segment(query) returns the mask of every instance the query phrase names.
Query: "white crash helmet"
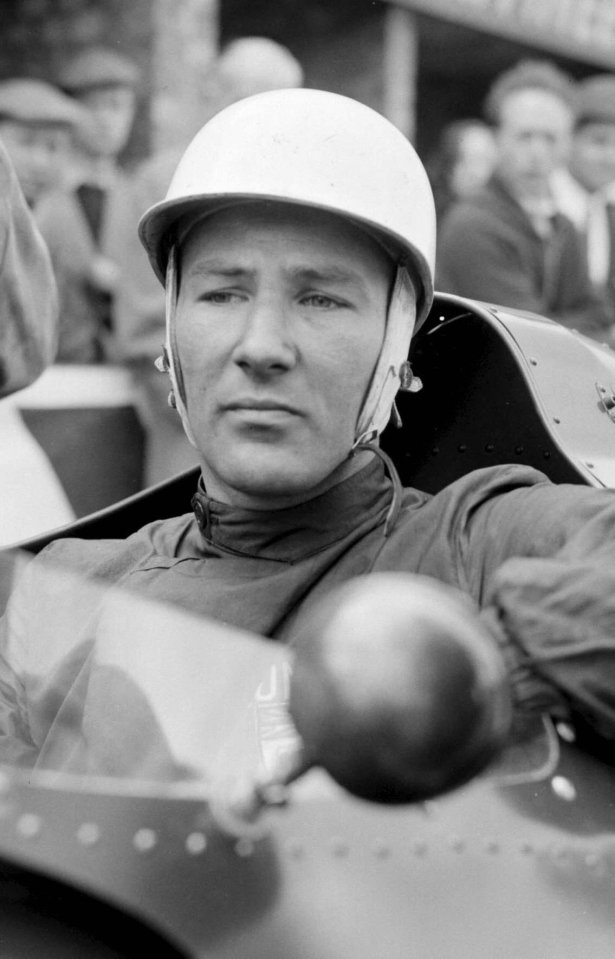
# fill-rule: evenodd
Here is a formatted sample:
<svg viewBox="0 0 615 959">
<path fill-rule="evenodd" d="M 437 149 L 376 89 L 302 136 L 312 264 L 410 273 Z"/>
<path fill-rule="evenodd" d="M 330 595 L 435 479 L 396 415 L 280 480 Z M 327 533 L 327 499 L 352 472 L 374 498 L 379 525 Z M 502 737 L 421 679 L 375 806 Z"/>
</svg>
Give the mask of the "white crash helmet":
<svg viewBox="0 0 615 959">
<path fill-rule="evenodd" d="M 176 403 L 189 439 L 193 440 L 185 408 L 183 384 L 175 345 L 174 316 L 176 300 L 176 250 L 193 224 L 222 208 L 244 201 L 274 201 L 326 210 L 353 222 L 381 243 L 398 266 L 381 353 L 357 423 L 355 446 L 379 434 L 388 422 L 397 390 L 408 383 L 407 357 L 412 333 L 426 318 L 433 298 L 436 222 L 432 192 L 424 167 L 407 138 L 379 113 L 353 99 L 328 92 L 306 89 L 283 89 L 246 98 L 217 113 L 192 140 L 179 163 L 164 201 L 152 206 L 141 219 L 138 232 L 155 272 L 167 289 L 167 356 Z"/>
</svg>

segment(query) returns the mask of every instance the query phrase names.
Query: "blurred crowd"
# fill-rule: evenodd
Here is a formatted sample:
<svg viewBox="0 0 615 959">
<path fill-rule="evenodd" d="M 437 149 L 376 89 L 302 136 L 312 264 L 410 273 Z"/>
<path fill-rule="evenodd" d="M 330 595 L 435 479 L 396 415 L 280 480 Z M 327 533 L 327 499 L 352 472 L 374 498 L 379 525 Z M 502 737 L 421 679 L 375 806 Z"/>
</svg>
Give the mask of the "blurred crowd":
<svg viewBox="0 0 615 959">
<path fill-rule="evenodd" d="M 548 60 L 523 61 L 496 78 L 486 97 L 484 112 L 489 128 L 480 128 L 483 139 L 489 131 L 492 140 L 489 165 L 485 163 L 485 141 L 479 151 L 476 126 L 456 130 L 454 159 L 449 160 L 440 217 L 436 281 L 441 290 L 545 316 L 609 346 L 615 345 L 615 76 L 601 74 L 576 82 Z M 468 175 L 454 171 L 472 162 L 476 176 L 468 190 Z M 476 177 L 489 171 L 487 180 L 477 189 Z M 448 146 L 444 142 L 440 157 L 444 157 Z"/>
<path fill-rule="evenodd" d="M 66 64 L 55 84 L 24 77 L 0 81 L 0 172 L 3 198 L 1 307 L 3 315 L 15 316 L 14 328 L 4 324 L 0 370 L 1 410 L 3 496 L 9 474 L 8 506 L 16 524 L 3 522 L 3 540 L 8 543 L 84 515 L 197 464 L 196 456 L 167 400 L 166 378 L 155 367 L 165 338 L 164 293 L 149 267 L 136 235 L 140 214 L 164 196 L 185 143 L 127 169 L 123 161 L 135 118 L 142 82 L 137 64 L 112 49 L 88 48 Z M 548 60 L 527 60 L 500 74 L 485 95 L 483 116 L 463 118 L 443 127 L 438 145 L 425 160 L 434 190 L 439 230 L 436 283 L 438 289 L 547 316 L 604 343 L 615 346 L 615 75 L 598 74 L 576 82 Z M 287 49 L 262 36 L 231 41 L 203 79 L 201 123 L 232 102 L 255 93 L 304 85 L 303 67 Z"/>
</svg>

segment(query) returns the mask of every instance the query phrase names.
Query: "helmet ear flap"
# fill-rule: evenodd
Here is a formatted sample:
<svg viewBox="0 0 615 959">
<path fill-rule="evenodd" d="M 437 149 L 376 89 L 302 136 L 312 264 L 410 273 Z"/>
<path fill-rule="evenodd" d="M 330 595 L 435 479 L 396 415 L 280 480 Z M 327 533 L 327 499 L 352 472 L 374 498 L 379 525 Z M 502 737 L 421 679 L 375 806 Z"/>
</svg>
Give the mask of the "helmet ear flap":
<svg viewBox="0 0 615 959">
<path fill-rule="evenodd" d="M 403 387 L 408 365 L 408 354 L 417 316 L 415 287 L 404 265 L 398 267 L 388 310 L 385 331 L 380 354 L 366 395 L 359 414 L 353 448 L 371 441 L 383 431 L 391 416 L 397 391 Z"/>
<path fill-rule="evenodd" d="M 171 383 L 171 390 L 168 397 L 169 407 L 176 409 L 181 418 L 184 431 L 190 443 L 196 448 L 197 444 L 189 421 L 184 384 L 176 337 L 176 318 L 178 295 L 178 265 L 177 246 L 174 242 L 169 251 L 166 273 L 165 301 L 166 313 L 166 341 L 163 349 L 162 368 L 169 376 Z"/>
</svg>

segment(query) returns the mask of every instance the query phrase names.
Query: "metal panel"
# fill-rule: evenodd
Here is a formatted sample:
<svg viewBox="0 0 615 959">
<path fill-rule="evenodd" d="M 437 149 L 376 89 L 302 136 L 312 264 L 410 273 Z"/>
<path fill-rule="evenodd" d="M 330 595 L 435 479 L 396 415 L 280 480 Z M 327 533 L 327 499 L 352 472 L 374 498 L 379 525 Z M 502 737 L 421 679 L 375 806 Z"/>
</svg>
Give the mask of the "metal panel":
<svg viewBox="0 0 615 959">
<path fill-rule="evenodd" d="M 69 789 L 60 779 L 53 790 L 19 778 L 4 780 L 0 815 L 0 857 L 56 877 L 124 909 L 194 957 L 226 959 L 371 959 L 375 956 L 411 956 L 416 959 L 476 959 L 477 955 L 511 959 L 578 958 L 611 959 L 615 949 L 615 923 L 612 906 L 615 889 L 615 777 L 613 771 L 565 744 L 558 768 L 544 779 L 506 786 L 486 778 L 426 806 L 384 807 L 361 802 L 343 793 L 316 770 L 294 786 L 289 807 L 271 813 L 268 833 L 260 840 L 226 838 L 212 817 L 206 797 L 182 798 L 180 790 L 146 794 L 106 794 L 93 788 Z"/>
<path fill-rule="evenodd" d="M 383 436 L 383 448 L 393 457 L 404 484 L 435 492 L 471 470 L 503 463 L 524 463 L 544 472 L 555 482 L 572 482 L 603 486 L 615 485 L 615 424 L 599 398 L 596 383 L 603 384 L 607 395 L 615 385 L 615 352 L 544 318 L 490 306 L 454 296 L 439 294 L 429 319 L 414 342 L 411 355 L 414 372 L 421 378 L 424 387 L 419 393 L 398 395 L 398 405 L 404 428 L 388 427 Z"/>
</svg>

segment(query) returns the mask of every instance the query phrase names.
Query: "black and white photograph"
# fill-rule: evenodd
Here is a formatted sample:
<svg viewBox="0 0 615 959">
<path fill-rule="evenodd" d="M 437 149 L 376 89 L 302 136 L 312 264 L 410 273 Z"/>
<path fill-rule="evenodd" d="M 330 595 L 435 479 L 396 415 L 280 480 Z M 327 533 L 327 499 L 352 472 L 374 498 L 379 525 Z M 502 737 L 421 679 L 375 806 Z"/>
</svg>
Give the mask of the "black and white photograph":
<svg viewBox="0 0 615 959">
<path fill-rule="evenodd" d="M 1 0 L 0 38 L 0 959 L 612 959 L 615 955 L 615 1 L 598 0 Z"/>
</svg>

